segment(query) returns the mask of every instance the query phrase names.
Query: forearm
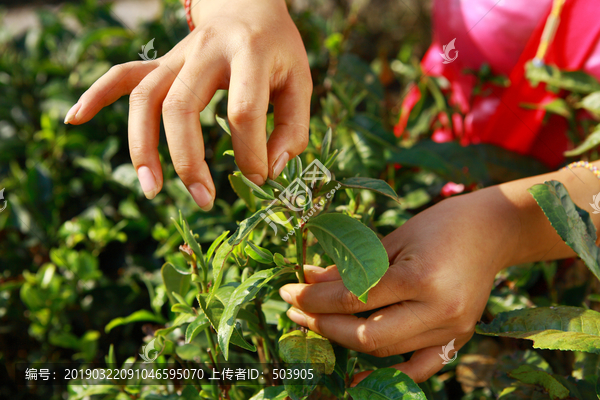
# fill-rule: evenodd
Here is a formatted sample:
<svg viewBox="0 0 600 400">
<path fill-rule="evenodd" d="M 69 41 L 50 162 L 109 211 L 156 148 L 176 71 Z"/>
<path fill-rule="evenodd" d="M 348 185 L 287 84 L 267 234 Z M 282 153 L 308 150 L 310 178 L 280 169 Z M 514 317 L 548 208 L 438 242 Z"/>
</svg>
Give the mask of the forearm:
<svg viewBox="0 0 600 400">
<path fill-rule="evenodd" d="M 600 191 L 600 180 L 589 170 L 585 168 L 575 168 L 571 170 L 557 171 L 543 175 L 523 179 L 503 184 L 497 187 L 502 195 L 502 201 L 513 208 L 513 212 L 518 216 L 520 226 L 515 246 L 508 265 L 537 261 L 558 259 L 575 256 L 573 250 L 565 244 L 556 232 L 532 196 L 527 190 L 534 185 L 553 180 L 559 181 L 566 187 L 572 200 L 581 208 L 589 212 L 596 228 L 600 227 L 600 214 L 593 214 L 589 204 L 592 200 L 592 196 Z M 600 160 L 592 164 L 600 168 Z"/>
</svg>

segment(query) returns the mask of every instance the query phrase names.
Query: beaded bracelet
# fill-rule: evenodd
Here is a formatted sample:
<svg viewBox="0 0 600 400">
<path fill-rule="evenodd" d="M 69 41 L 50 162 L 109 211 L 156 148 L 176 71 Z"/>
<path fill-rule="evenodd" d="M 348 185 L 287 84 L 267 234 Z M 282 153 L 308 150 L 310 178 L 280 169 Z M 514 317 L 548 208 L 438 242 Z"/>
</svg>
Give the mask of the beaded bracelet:
<svg viewBox="0 0 600 400">
<path fill-rule="evenodd" d="M 193 0 L 185 0 L 185 1 L 184 5 L 186 18 L 190 31 L 194 31 L 195 26 L 192 20 L 191 11 L 192 6 L 191 5 L 191 1 Z"/>
<path fill-rule="evenodd" d="M 586 161 L 578 161 L 570 164 L 565 167 L 564 167 L 560 170 L 565 170 L 574 168 L 581 167 L 585 168 L 591 171 L 596 177 L 600 179 L 600 169 Z"/>
</svg>

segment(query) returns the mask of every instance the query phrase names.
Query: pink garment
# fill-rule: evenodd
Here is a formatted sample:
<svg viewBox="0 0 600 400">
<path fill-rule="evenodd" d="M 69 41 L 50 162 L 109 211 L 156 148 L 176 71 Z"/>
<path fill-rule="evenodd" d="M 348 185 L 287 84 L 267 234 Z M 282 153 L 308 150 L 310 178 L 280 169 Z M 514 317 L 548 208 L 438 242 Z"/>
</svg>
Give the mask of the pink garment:
<svg viewBox="0 0 600 400">
<path fill-rule="evenodd" d="M 552 6 L 552 0 L 435 0 L 433 17 L 434 41 L 422 61 L 422 68 L 426 74 L 446 77 L 450 83 L 450 100 L 465 116 L 461 143 L 465 144 L 482 142 L 495 144 L 520 153 L 531 155 L 553 167 L 563 161 L 562 153 L 570 146 L 566 136 L 566 120 L 551 115 L 551 123 L 544 124 L 545 110 L 525 110 L 519 105 L 523 102 L 541 104 L 560 96 L 545 91 L 544 84 L 532 88 L 524 76 L 523 65 L 535 55 L 547 16 Z M 600 21 L 598 17 L 600 6 L 595 0 L 567 0 L 562 11 L 560 24 L 547 52 L 546 63 L 568 70 L 582 69 L 600 79 Z M 475 76 L 463 73 L 465 69 L 478 70 L 486 62 L 494 73 L 510 76 L 511 85 L 508 89 L 488 85 L 488 93 L 472 96 Z M 454 61 L 446 64 L 442 63 L 442 46 L 454 39 L 458 55 Z M 456 55 L 452 50 L 450 58 Z"/>
</svg>

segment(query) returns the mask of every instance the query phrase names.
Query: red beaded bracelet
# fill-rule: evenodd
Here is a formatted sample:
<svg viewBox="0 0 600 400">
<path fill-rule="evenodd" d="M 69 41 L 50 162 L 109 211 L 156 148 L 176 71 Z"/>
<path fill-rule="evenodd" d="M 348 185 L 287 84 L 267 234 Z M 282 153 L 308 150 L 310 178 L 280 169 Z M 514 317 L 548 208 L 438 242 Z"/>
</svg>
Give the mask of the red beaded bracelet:
<svg viewBox="0 0 600 400">
<path fill-rule="evenodd" d="M 195 26 L 192 20 L 191 11 L 191 1 L 193 0 L 185 0 L 185 1 L 184 5 L 186 18 L 190 31 L 194 31 Z"/>
</svg>

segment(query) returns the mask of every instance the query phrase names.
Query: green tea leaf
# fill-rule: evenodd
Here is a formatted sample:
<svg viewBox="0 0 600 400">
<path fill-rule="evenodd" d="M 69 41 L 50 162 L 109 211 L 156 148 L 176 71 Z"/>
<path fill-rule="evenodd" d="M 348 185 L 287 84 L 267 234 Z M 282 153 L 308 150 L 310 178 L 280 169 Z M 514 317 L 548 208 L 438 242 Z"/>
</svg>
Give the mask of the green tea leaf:
<svg viewBox="0 0 600 400">
<path fill-rule="evenodd" d="M 550 181 L 532 187 L 528 190 L 532 195 L 558 234 L 577 254 L 598 279 L 600 279 L 600 249 L 595 244 L 597 236 L 595 227 L 589 213 L 575 205 L 571 199 L 564 185 L 557 181 Z"/>
<path fill-rule="evenodd" d="M 570 118 L 572 114 L 572 110 L 568 103 L 564 99 L 558 98 L 546 103 L 541 104 L 533 103 L 521 103 L 520 106 L 524 108 L 533 109 L 540 109 L 562 116 L 566 118 Z"/>
<path fill-rule="evenodd" d="M 591 112 L 596 114 L 600 114 L 600 91 L 589 94 L 581 100 L 581 107 Z"/>
<path fill-rule="evenodd" d="M 398 196 L 394 190 L 387 182 L 383 180 L 364 177 L 355 177 L 351 178 L 347 178 L 340 182 L 344 187 L 362 189 L 371 190 L 391 198 L 397 202 L 399 202 Z"/>
<path fill-rule="evenodd" d="M 185 295 L 189 288 L 191 280 L 191 275 L 185 275 L 178 271 L 172 264 L 167 262 L 162 266 L 161 270 L 161 274 L 166 290 L 169 299 L 172 304 L 176 304 L 177 302 L 175 298 L 173 297 L 172 292 L 175 292 L 181 295 Z"/>
<path fill-rule="evenodd" d="M 509 376 L 527 384 L 539 385 L 545 388 L 552 399 L 565 399 L 569 394 L 569 390 L 559 382 L 551 375 L 545 371 L 539 370 L 529 365 L 523 365 L 518 368 L 510 372 L 509 371 Z"/>
<path fill-rule="evenodd" d="M 426 400 L 426 397 L 420 388 L 410 377 L 398 370 L 391 368 L 379 369 L 373 372 L 353 388 L 347 388 L 347 390 L 354 400 Z"/>
<path fill-rule="evenodd" d="M 306 379 L 294 379 L 292 378 L 284 379 L 284 385 L 290 397 L 294 400 L 300 400 L 311 394 L 324 374 L 330 374 L 334 371 L 335 365 L 335 353 L 329 340 L 311 331 L 305 332 L 297 330 L 283 335 L 279 340 L 279 354 L 285 365 L 286 370 L 301 370 L 295 375 L 302 376 L 302 370 L 306 371 L 310 370 L 312 376 L 306 374 Z"/>
<path fill-rule="evenodd" d="M 194 312 L 193 309 L 189 306 L 185 304 L 178 303 L 173 305 L 172 304 L 171 311 L 174 312 L 192 314 L 193 316 Z"/>
<path fill-rule="evenodd" d="M 489 324 L 478 325 L 476 329 L 478 334 L 526 339 L 534 341 L 533 347 L 543 349 L 581 351 L 600 354 L 600 313 L 595 311 L 577 307 L 563 306 L 555 307 L 541 307 L 529 309 L 524 309 L 501 313 Z"/>
<path fill-rule="evenodd" d="M 231 132 L 228 121 L 225 119 L 215 114 L 215 117 L 218 124 L 225 132 L 231 136 Z"/>
<path fill-rule="evenodd" d="M 276 181 L 269 178 L 268 178 L 266 182 L 267 184 L 273 188 L 278 190 L 281 192 L 285 191 L 285 187 Z"/>
<path fill-rule="evenodd" d="M 114 346 L 111 342 L 111 344 L 109 348 L 109 352 L 107 356 L 105 356 L 105 363 L 111 365 L 116 365 L 116 358 L 114 352 Z"/>
<path fill-rule="evenodd" d="M 540 82 L 544 82 L 548 85 L 568 90 L 568 91 L 587 94 L 596 91 L 600 91 L 600 84 L 593 76 L 581 71 L 560 71 L 557 67 L 549 65 L 535 66 L 531 60 L 525 64 L 526 77 L 535 88 Z"/>
<path fill-rule="evenodd" d="M 264 210 L 260 210 L 241 222 L 238 228 L 229 239 L 220 246 L 212 263 L 214 281 L 208 303 L 212 300 L 213 295 L 220 285 L 225 270 L 224 266 L 226 261 L 234 246 L 240 244 L 264 218 L 266 214 L 265 214 Z M 271 207 L 274 212 L 282 211 L 287 209 L 282 207 Z"/>
<path fill-rule="evenodd" d="M 292 181 L 300 176 L 302 172 L 302 162 L 299 156 L 297 156 L 293 159 L 289 161 L 287 165 L 289 172 L 288 180 L 291 182 Z"/>
<path fill-rule="evenodd" d="M 306 225 L 316 238 L 323 249 L 335 262 L 345 286 L 363 302 L 366 303 L 369 290 L 378 283 L 389 267 L 389 262 L 386 250 L 374 232 L 358 221 L 344 214 L 323 214 L 309 220 Z"/>
<path fill-rule="evenodd" d="M 273 264 L 273 255 L 268 249 L 260 247 L 256 245 L 253 242 L 249 241 L 245 249 L 246 254 L 257 262 L 265 264 Z"/>
<path fill-rule="evenodd" d="M 600 126 L 597 126 L 595 130 L 590 134 L 586 138 L 581 144 L 574 149 L 565 152 L 564 155 L 567 157 L 571 157 L 580 155 L 586 152 L 595 148 L 600 145 Z"/>
<path fill-rule="evenodd" d="M 187 305 L 187 303 L 185 299 L 179 294 L 176 292 L 172 292 L 173 297 L 174 297 L 177 302 L 182 304 Z"/>
<path fill-rule="evenodd" d="M 208 318 L 204 315 L 199 315 L 193 322 L 189 324 L 186 330 L 185 335 L 185 343 L 190 343 L 196 336 L 210 325 Z"/>
<path fill-rule="evenodd" d="M 272 269 L 259 271 L 247 279 L 236 288 L 231 295 L 229 301 L 225 307 L 217 330 L 218 334 L 218 341 L 224 357 L 227 361 L 229 353 L 229 343 L 235 324 L 236 319 L 238 312 L 243 305 L 253 299 L 260 289 L 273 278 L 285 270 L 283 268 L 277 267 Z"/>
<path fill-rule="evenodd" d="M 269 193 L 264 189 L 259 186 L 248 179 L 240 172 L 235 172 L 234 175 L 235 176 L 241 179 L 243 183 L 253 190 L 255 196 L 265 200 L 273 200 L 275 199 L 272 193 Z"/>
<path fill-rule="evenodd" d="M 206 258 L 207 262 L 209 262 L 213 254 L 216 249 L 227 236 L 228 235 L 230 231 L 224 231 L 220 236 L 215 239 L 209 248 L 206 254 Z"/>
<path fill-rule="evenodd" d="M 241 177 L 233 174 L 229 174 L 228 178 L 232 187 L 234 191 L 244 202 L 250 211 L 254 212 L 256 209 L 256 203 L 255 198 L 249 186 L 245 184 Z"/>
<path fill-rule="evenodd" d="M 145 321 L 152 322 L 156 322 L 163 323 L 164 319 L 161 317 L 154 314 L 147 310 L 139 310 L 126 317 L 119 317 L 112 320 L 105 326 L 105 332 L 108 333 L 115 327 L 131 323 Z"/>
<path fill-rule="evenodd" d="M 335 356 L 333 348 L 329 340 L 312 331 L 304 332 L 299 330 L 295 330 L 281 336 L 279 340 L 279 354 L 282 360 L 288 364 L 313 364 L 318 371 L 325 374 L 331 374 L 335 366 Z"/>
<path fill-rule="evenodd" d="M 224 304 L 220 301 L 214 301 L 207 307 L 207 298 L 206 294 L 201 294 L 196 297 L 204 314 L 210 322 L 211 326 L 217 331 L 224 311 Z M 245 340 L 240 329 L 236 326 L 232 331 L 230 342 L 240 347 L 250 351 L 256 351 L 256 347 Z"/>
<path fill-rule="evenodd" d="M 288 264 L 285 259 L 283 255 L 279 253 L 275 253 L 273 257 L 273 261 L 274 261 L 276 265 L 280 267 L 285 266 Z"/>
<path fill-rule="evenodd" d="M 285 400 L 289 394 L 285 390 L 285 386 L 271 386 L 263 389 L 257 394 L 250 398 L 250 400 Z"/>
<path fill-rule="evenodd" d="M 325 163 L 329 157 L 331 144 L 332 140 L 332 129 L 330 126 L 325 133 L 321 147 L 320 162 Z"/>
</svg>

